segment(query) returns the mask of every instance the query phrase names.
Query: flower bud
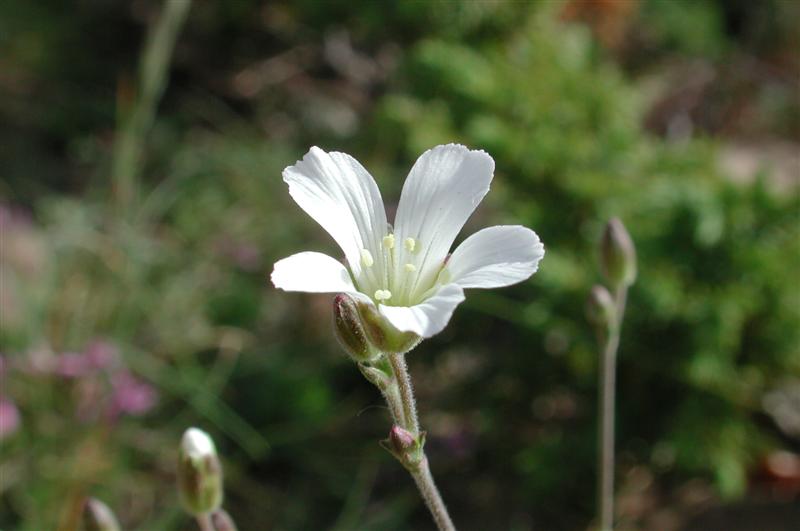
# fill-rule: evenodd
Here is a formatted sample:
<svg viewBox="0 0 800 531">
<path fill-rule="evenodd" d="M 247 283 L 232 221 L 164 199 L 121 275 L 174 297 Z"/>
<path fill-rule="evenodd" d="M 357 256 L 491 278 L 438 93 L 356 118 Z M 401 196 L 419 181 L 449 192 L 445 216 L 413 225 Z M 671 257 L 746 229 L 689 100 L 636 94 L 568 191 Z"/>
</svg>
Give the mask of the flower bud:
<svg viewBox="0 0 800 531">
<path fill-rule="evenodd" d="M 607 337 L 608 332 L 615 323 L 616 319 L 616 307 L 613 298 L 608 290 L 603 285 L 594 285 L 591 290 L 586 305 L 586 310 L 588 321 L 594 325 L 603 338 Z"/>
<path fill-rule="evenodd" d="M 395 425 L 390 429 L 389 440 L 395 452 L 399 454 L 403 454 L 411 450 L 416 446 L 417 442 L 413 435 L 409 431 Z"/>
<path fill-rule="evenodd" d="M 104 503 L 94 498 L 90 498 L 85 501 L 83 512 L 83 522 L 85 531 L 120 531 L 121 529 L 111 509 Z"/>
<path fill-rule="evenodd" d="M 233 520 L 227 512 L 223 509 L 218 509 L 213 513 L 211 518 L 213 526 L 216 531 L 237 531 L 236 525 Z"/>
<path fill-rule="evenodd" d="M 193 515 L 198 515 L 212 512 L 220 507 L 223 495 L 222 467 L 219 461 L 213 441 L 208 434 L 196 428 L 188 428 L 182 438 L 179 453 L 178 472 L 178 487 L 181 500 L 187 512 Z"/>
<path fill-rule="evenodd" d="M 335 335 L 345 352 L 356 362 L 369 362 L 381 354 L 372 346 L 367 338 L 356 301 L 350 296 L 346 294 L 338 294 L 334 299 L 333 307 Z"/>
<path fill-rule="evenodd" d="M 635 247 L 629 234 L 622 222 L 617 218 L 612 218 L 605 227 L 600 246 L 601 269 L 613 289 L 630 286 L 634 283 L 637 272 Z"/>
<path fill-rule="evenodd" d="M 419 436 L 415 437 L 412 433 L 394 424 L 390 431 L 389 436 L 386 440 L 381 441 L 381 445 L 403 464 L 407 469 L 412 470 L 419 466 L 424 458 L 423 448 L 425 441 L 425 432 L 421 432 Z"/>
</svg>

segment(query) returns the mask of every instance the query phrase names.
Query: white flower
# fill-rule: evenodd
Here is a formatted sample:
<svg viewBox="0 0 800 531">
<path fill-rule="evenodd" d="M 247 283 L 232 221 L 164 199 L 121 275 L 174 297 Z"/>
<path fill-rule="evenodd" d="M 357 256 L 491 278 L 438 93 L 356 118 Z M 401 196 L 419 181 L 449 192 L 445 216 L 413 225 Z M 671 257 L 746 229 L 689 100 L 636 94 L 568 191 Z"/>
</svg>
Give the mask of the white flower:
<svg viewBox="0 0 800 531">
<path fill-rule="evenodd" d="M 393 229 L 388 222 L 380 193 L 374 179 L 355 159 L 344 153 L 327 152 L 313 146 L 302 160 L 284 170 L 283 177 L 294 200 L 333 237 L 344 253 L 348 268 L 330 256 L 315 252 L 302 252 L 276 262 L 271 277 L 274 286 L 288 291 L 346 293 L 375 305 L 380 313 L 398 330 L 430 338 L 446 326 L 456 306 L 464 300 L 464 288 L 496 288 L 523 281 L 535 273 L 544 254 L 543 246 L 535 232 L 521 226 L 496 226 L 484 229 L 470 236 L 448 257 L 453 242 L 467 220 L 488 191 L 494 170 L 494 161 L 487 153 L 468 149 L 462 145 L 449 144 L 435 147 L 423 153 L 412 168 L 403 188 Z"/>
</svg>

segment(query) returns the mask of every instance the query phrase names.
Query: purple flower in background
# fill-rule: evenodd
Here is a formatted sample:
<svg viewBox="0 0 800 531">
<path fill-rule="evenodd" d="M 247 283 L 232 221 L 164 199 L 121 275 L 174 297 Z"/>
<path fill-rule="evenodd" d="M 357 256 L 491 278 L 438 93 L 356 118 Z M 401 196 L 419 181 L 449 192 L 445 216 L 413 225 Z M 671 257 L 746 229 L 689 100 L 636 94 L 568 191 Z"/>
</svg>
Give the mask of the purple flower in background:
<svg viewBox="0 0 800 531">
<path fill-rule="evenodd" d="M 145 413 L 154 407 L 158 399 L 157 391 L 149 384 L 135 377 L 127 371 L 120 371 L 111 376 L 111 381 L 113 390 L 111 411 L 111 415 L 114 416 L 121 413 L 135 415 L 140 415 Z"/>
<path fill-rule="evenodd" d="M 0 440 L 3 440 L 10 436 L 18 430 L 20 422 L 20 417 L 19 412 L 15 404 L 8 398 L 0 396 Z"/>
<path fill-rule="evenodd" d="M 58 356 L 55 370 L 56 374 L 65 378 L 78 378 L 84 376 L 93 371 L 93 368 L 90 363 L 88 358 L 82 353 L 72 352 L 64 352 Z"/>
<path fill-rule="evenodd" d="M 106 369 L 116 364 L 119 358 L 119 352 L 117 346 L 107 340 L 97 339 L 89 344 L 84 351 L 85 356 L 89 365 L 95 369 Z"/>
</svg>

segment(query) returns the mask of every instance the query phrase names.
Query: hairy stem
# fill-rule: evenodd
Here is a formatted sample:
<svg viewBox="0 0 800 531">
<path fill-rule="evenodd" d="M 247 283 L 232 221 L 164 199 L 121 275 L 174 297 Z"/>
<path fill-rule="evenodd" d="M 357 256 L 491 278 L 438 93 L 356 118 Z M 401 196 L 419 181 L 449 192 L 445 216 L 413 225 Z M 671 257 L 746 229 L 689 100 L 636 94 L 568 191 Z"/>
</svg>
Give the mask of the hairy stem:
<svg viewBox="0 0 800 531">
<path fill-rule="evenodd" d="M 436 486 L 428 464 L 427 457 L 424 457 L 416 470 L 410 472 L 415 481 L 425 503 L 431 513 L 439 531 L 455 531 L 455 527 L 452 521 L 442 498 Z"/>
<path fill-rule="evenodd" d="M 412 433 L 415 438 L 419 438 L 421 434 L 417 414 L 413 389 L 404 354 L 386 354 L 391 366 L 394 383 L 389 389 L 396 389 L 397 393 L 383 392 L 393 416 L 393 420 L 402 428 Z M 455 531 L 455 527 L 450 517 L 430 471 L 428 460 L 422 449 L 422 458 L 420 462 L 412 466 L 406 466 L 413 478 L 423 499 L 433 518 L 439 531 Z"/>
<path fill-rule="evenodd" d="M 627 291 L 625 287 L 620 287 L 615 291 L 616 313 L 616 318 L 605 342 L 603 349 L 601 362 L 602 366 L 599 375 L 600 398 L 599 405 L 600 427 L 599 439 L 600 473 L 598 477 L 598 505 L 600 509 L 600 531 L 613 531 L 614 499 L 615 427 L 616 361 Z"/>
<path fill-rule="evenodd" d="M 392 367 L 397 385 L 405 419 L 405 424 L 400 426 L 412 433 L 416 437 L 420 433 L 415 401 L 410 377 L 405 359 L 405 354 L 388 354 L 387 356 Z"/>
</svg>

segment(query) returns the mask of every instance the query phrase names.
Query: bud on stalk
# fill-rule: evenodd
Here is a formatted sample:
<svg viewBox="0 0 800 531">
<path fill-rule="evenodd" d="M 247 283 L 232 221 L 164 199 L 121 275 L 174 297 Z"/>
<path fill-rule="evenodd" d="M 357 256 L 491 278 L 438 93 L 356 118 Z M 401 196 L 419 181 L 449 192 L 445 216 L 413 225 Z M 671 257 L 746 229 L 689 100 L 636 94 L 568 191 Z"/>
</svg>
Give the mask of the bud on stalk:
<svg viewBox="0 0 800 531">
<path fill-rule="evenodd" d="M 121 531 L 120 526 L 110 508 L 102 502 L 94 498 L 88 498 L 85 503 L 83 513 L 83 520 L 85 531 Z"/>
<path fill-rule="evenodd" d="M 212 512 L 220 507 L 223 496 L 222 468 L 217 455 L 214 443 L 208 434 L 196 428 L 190 428 L 183 435 L 179 451 L 178 474 L 178 487 L 181 500 L 187 512 L 195 516 Z"/>
<path fill-rule="evenodd" d="M 362 322 L 357 303 L 350 295 L 341 293 L 335 296 L 333 304 L 334 326 L 335 334 L 340 344 L 347 354 L 356 362 L 368 362 L 377 358 L 380 354 L 369 341 Z"/>
<path fill-rule="evenodd" d="M 394 424 L 390 431 L 388 439 L 381 441 L 381 445 L 388 451 L 398 459 L 403 466 L 410 470 L 417 468 L 424 458 L 423 450 L 425 442 L 425 432 L 421 432 L 417 438 L 410 432 Z"/>
<path fill-rule="evenodd" d="M 594 285 L 591 290 L 586 305 L 587 320 L 593 324 L 604 341 L 608 336 L 612 328 L 616 323 L 616 306 L 612 296 L 608 290 L 602 285 Z"/>
<path fill-rule="evenodd" d="M 619 218 L 612 218 L 605 227 L 600 246 L 601 268 L 610 285 L 613 290 L 623 287 L 627 288 L 634 283 L 637 273 L 635 246 L 628 232 Z"/>
</svg>

